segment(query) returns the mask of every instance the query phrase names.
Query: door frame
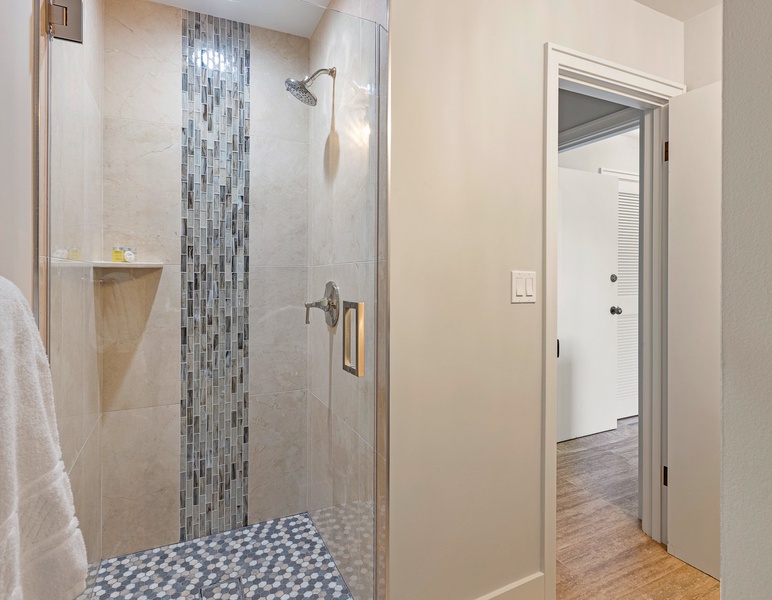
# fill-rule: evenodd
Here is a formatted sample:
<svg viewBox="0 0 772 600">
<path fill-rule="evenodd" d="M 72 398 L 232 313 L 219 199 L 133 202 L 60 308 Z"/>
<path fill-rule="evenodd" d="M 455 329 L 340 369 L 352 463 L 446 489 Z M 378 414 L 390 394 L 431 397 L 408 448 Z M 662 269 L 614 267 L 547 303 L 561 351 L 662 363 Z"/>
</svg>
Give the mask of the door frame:
<svg viewBox="0 0 772 600">
<path fill-rule="evenodd" d="M 574 91 L 645 111 L 641 123 L 641 284 L 639 345 L 640 429 L 641 500 L 643 531 L 657 541 L 663 541 L 665 533 L 664 490 L 661 479 L 666 433 L 666 349 L 667 173 L 661 152 L 667 137 L 667 104 L 672 97 L 685 93 L 684 85 L 548 42 L 545 47 L 544 229 L 544 281 L 543 286 L 545 314 L 543 336 L 543 490 L 542 570 L 545 575 L 545 598 L 555 600 L 556 591 L 557 362 L 555 346 L 557 336 L 557 282 L 558 124 L 559 89 Z"/>
</svg>

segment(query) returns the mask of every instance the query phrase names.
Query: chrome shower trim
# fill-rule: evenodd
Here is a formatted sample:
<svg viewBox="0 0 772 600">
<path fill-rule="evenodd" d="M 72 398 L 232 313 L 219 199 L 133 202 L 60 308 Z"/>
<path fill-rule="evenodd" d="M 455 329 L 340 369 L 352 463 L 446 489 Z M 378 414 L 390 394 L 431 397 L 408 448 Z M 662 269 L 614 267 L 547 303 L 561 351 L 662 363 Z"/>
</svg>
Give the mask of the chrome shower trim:
<svg viewBox="0 0 772 600">
<path fill-rule="evenodd" d="M 309 106 L 316 106 L 317 102 L 317 97 L 307 88 L 321 75 L 329 75 L 334 79 L 336 75 L 336 67 L 319 69 L 310 75 L 307 76 L 301 81 L 291 78 L 285 79 L 285 89 L 301 102 Z"/>
</svg>

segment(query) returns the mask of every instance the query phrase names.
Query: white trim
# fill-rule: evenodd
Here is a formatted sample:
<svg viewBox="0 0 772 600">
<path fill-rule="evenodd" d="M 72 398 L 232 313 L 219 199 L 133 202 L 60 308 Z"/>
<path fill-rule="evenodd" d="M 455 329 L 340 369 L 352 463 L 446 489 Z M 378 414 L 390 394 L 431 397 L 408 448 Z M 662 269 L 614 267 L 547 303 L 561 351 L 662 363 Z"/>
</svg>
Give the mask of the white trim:
<svg viewBox="0 0 772 600">
<path fill-rule="evenodd" d="M 545 315 L 543 329 L 543 475 L 542 499 L 544 508 L 542 538 L 545 599 L 554 600 L 556 592 L 556 447 L 557 363 L 555 348 L 557 333 L 557 267 L 558 103 L 559 89 L 568 89 L 647 111 L 642 132 L 643 160 L 643 213 L 650 209 L 648 225 L 645 216 L 642 254 L 643 284 L 646 296 L 642 305 L 641 318 L 644 327 L 641 338 L 645 350 L 641 380 L 642 384 L 641 431 L 650 440 L 641 447 L 648 452 L 653 464 L 661 464 L 661 418 L 662 364 L 653 359 L 662 356 L 663 296 L 662 277 L 664 270 L 662 243 L 663 194 L 661 162 L 657 160 L 661 130 L 654 137 L 655 127 L 663 122 L 662 111 L 653 110 L 667 105 L 670 98 L 685 92 L 685 86 L 578 52 L 547 43 L 545 47 L 545 133 L 544 156 L 544 297 Z M 641 479 L 644 487 L 643 501 L 645 522 L 657 521 L 657 531 L 661 534 L 661 508 L 660 489 L 658 473 L 647 472 Z M 646 310 L 652 316 L 645 319 Z"/>
<path fill-rule="evenodd" d="M 541 600 L 544 596 L 544 573 L 538 572 L 479 598 L 476 600 Z"/>
<path fill-rule="evenodd" d="M 640 123 L 640 111 L 633 108 L 626 108 L 616 112 L 564 131 L 559 134 L 558 150 L 562 152 L 573 149 L 611 137 L 637 129 Z"/>
</svg>

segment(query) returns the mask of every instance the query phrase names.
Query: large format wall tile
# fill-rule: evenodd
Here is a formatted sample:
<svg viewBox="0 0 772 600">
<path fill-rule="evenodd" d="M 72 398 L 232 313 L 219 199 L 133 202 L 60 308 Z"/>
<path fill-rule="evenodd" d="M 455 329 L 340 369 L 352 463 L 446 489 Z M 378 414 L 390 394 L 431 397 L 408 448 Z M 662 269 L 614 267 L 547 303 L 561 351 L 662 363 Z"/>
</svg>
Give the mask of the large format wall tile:
<svg viewBox="0 0 772 600">
<path fill-rule="evenodd" d="M 250 522 L 255 523 L 306 511 L 307 423 L 306 390 L 291 392 L 258 395 L 250 400 L 250 468 L 252 472 L 249 489 L 250 507 Z"/>
<path fill-rule="evenodd" d="M 316 398 L 326 406 L 330 404 L 332 373 L 334 369 L 340 368 L 341 355 L 335 355 L 333 345 L 336 332 L 340 324 L 334 328 L 329 327 L 326 323 L 324 314 L 318 310 L 311 310 L 310 323 L 307 327 L 308 353 L 308 389 Z M 308 293 L 309 299 L 317 300 L 323 295 L 326 283 L 333 280 L 333 270 L 332 266 L 309 267 L 308 278 Z"/>
<path fill-rule="evenodd" d="M 306 266 L 308 261 L 308 144 L 263 137 L 252 137 L 250 158 L 253 187 L 250 220 L 250 261 L 252 266 Z"/>
<path fill-rule="evenodd" d="M 307 472 L 307 506 L 309 511 L 327 508 L 333 505 L 333 466 L 332 459 L 333 455 L 332 432 L 335 416 L 329 408 L 312 394 L 309 393 L 307 407 L 308 455 Z"/>
<path fill-rule="evenodd" d="M 179 127 L 181 113 L 180 92 L 180 73 L 181 39 L 180 33 L 181 11 L 173 7 L 144 0 L 106 0 L 104 80 L 104 113 L 106 117 L 118 117 L 169 124 Z"/>
<path fill-rule="evenodd" d="M 106 118 L 104 124 L 104 244 L 106 253 L 114 246 L 136 247 L 139 261 L 180 264 L 180 139 L 179 126 L 112 118 Z"/>
<path fill-rule="evenodd" d="M 307 389 L 307 353 L 305 315 L 304 303 L 306 299 L 307 279 L 307 269 L 302 267 L 278 268 L 263 267 L 252 269 L 250 276 L 250 324 L 251 338 L 250 391 L 255 394 L 260 394 Z"/>
<path fill-rule="evenodd" d="M 314 70 L 327 65 L 309 66 L 309 41 L 303 38 L 256 27 L 251 27 L 251 45 L 253 49 L 251 60 L 251 92 L 252 104 L 251 121 L 252 135 L 307 143 L 308 139 L 308 128 L 309 108 L 286 92 L 284 83 L 287 78 L 302 80 L 309 72 L 309 68 Z"/>
<path fill-rule="evenodd" d="M 59 264 L 54 274 L 58 275 L 58 291 L 52 294 L 52 313 L 51 330 L 52 346 L 51 365 L 54 387 L 56 413 L 63 459 L 66 469 L 70 470 L 88 435 L 87 422 L 93 420 L 85 416 L 85 409 L 89 404 L 84 383 L 84 362 L 89 359 L 88 351 L 91 346 L 86 337 L 86 328 L 83 321 L 83 310 L 86 294 L 90 292 L 91 273 L 89 267 L 80 263 L 67 262 Z"/>
<path fill-rule="evenodd" d="M 97 287 L 100 298 L 100 350 L 102 369 L 101 392 L 103 411 L 110 411 L 164 405 L 178 405 L 180 400 L 179 345 L 180 313 L 180 269 L 176 266 L 166 266 L 159 270 L 136 269 L 100 269 L 103 282 Z"/>
<path fill-rule="evenodd" d="M 70 478 L 76 513 L 86 546 L 88 562 L 93 563 L 101 559 L 101 487 L 100 428 L 99 424 L 95 423 L 73 467 L 70 471 Z"/>
<path fill-rule="evenodd" d="M 102 549 L 103 558 L 112 557 L 173 543 L 179 541 L 179 467 L 180 463 L 179 444 L 179 406 L 166 406 L 109 412 L 104 414 L 101 439 L 102 451 L 103 526 Z"/>
</svg>

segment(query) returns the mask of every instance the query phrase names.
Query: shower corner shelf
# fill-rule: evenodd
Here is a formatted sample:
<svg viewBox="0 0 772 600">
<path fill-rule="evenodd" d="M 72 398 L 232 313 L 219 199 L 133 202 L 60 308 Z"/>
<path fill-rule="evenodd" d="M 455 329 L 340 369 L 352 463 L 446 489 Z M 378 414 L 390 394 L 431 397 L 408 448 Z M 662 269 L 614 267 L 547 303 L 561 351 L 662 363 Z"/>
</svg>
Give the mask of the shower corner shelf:
<svg viewBox="0 0 772 600">
<path fill-rule="evenodd" d="M 92 264 L 94 269 L 102 269 L 106 270 L 119 269 L 121 270 L 126 269 L 162 269 L 164 265 L 161 263 L 135 262 L 134 263 L 122 262 L 101 261 L 97 261 Z"/>
</svg>

